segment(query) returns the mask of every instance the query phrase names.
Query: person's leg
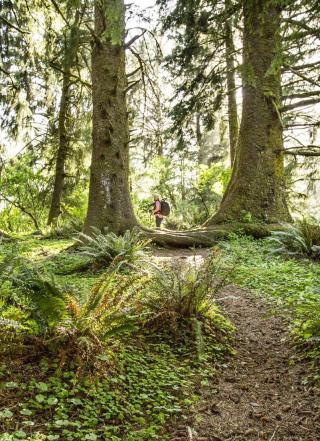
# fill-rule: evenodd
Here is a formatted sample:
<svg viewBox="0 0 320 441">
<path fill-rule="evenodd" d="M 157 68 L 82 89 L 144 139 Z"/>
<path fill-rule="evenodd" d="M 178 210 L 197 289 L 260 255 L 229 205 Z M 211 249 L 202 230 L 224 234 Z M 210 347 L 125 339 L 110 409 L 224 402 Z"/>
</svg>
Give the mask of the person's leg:
<svg viewBox="0 0 320 441">
<path fill-rule="evenodd" d="M 161 224 L 163 219 L 157 216 L 156 217 L 156 226 L 157 228 L 161 228 Z"/>
</svg>

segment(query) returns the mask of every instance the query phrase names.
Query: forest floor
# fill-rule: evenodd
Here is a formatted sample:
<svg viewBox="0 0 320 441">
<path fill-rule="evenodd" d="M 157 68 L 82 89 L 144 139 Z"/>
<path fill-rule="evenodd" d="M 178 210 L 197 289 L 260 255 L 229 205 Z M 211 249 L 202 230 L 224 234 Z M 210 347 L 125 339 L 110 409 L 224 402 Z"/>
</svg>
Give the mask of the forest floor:
<svg viewBox="0 0 320 441">
<path fill-rule="evenodd" d="M 288 331 L 288 321 L 279 315 L 275 314 L 274 303 L 245 289 L 234 286 L 227 286 L 219 297 L 219 303 L 225 316 L 237 327 L 235 345 L 236 355 L 225 362 L 221 367 L 214 381 L 208 384 L 202 391 L 198 406 L 194 409 L 193 416 L 189 427 L 182 426 L 171 436 L 171 441 L 237 441 L 254 440 L 283 441 L 320 441 L 320 388 L 305 381 L 309 372 L 308 362 L 297 359 L 297 354 L 292 344 L 292 337 Z M 184 259 L 200 262 L 207 254 L 206 250 L 193 251 L 187 250 L 160 250 L 155 253 L 156 260 L 165 261 Z"/>
<path fill-rule="evenodd" d="M 55 368 L 51 361 L 45 358 L 40 362 L 22 364 L 15 360 L 2 360 L 0 364 L 0 441 L 86 440 L 163 441 L 320 441 L 320 350 L 319 346 L 320 276 L 320 262 L 307 259 L 290 259 L 272 254 L 268 241 L 232 235 L 229 239 L 218 243 L 214 250 L 215 264 L 219 271 L 230 273 L 229 283 L 217 296 L 217 303 L 222 313 L 237 328 L 231 343 L 235 355 L 230 355 L 229 347 L 213 346 L 217 351 L 215 359 L 196 360 L 194 349 L 172 347 L 166 340 L 149 339 L 144 333 L 114 341 L 113 345 L 117 368 L 86 383 L 71 369 L 66 372 Z M 65 253 L 73 240 L 43 240 L 28 237 L 16 244 L 7 245 L 9 251 L 11 247 L 43 271 L 53 275 L 60 285 L 66 284 L 84 298 L 101 276 L 101 273 L 72 272 L 64 274 L 62 270 L 71 269 L 81 260 L 77 253 Z M 200 267 L 211 251 L 207 249 L 169 249 L 157 248 L 151 253 L 157 265 L 182 263 Z M 207 342 L 205 348 L 211 348 L 211 343 Z"/>
</svg>

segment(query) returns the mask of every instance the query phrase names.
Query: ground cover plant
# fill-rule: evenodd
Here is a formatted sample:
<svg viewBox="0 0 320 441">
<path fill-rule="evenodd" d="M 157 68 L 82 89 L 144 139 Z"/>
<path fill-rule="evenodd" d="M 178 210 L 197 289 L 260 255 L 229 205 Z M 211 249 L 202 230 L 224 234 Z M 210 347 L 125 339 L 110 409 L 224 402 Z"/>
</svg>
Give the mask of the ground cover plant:
<svg viewBox="0 0 320 441">
<path fill-rule="evenodd" d="M 257 241 L 249 237 L 231 236 L 229 241 L 221 242 L 219 246 L 225 263 L 232 266 L 233 270 L 231 276 L 233 283 L 254 291 L 259 294 L 263 294 L 274 299 L 283 310 L 286 317 L 290 317 L 290 326 L 296 338 L 296 342 L 301 343 L 305 354 L 311 358 L 317 370 L 320 366 L 320 320 L 319 316 L 320 298 L 319 294 L 320 264 L 309 259 L 303 259 L 287 258 L 282 255 L 275 255 L 273 247 L 268 239 Z"/>
<path fill-rule="evenodd" d="M 156 439 L 169 440 L 167 423 L 186 419 L 190 408 L 199 398 L 197 385 L 207 382 L 207 377 L 215 374 L 215 363 L 222 362 L 225 356 L 232 353 L 231 338 L 233 327 L 220 313 L 214 303 L 214 296 L 221 282 L 208 293 L 200 269 L 187 277 L 188 271 L 178 276 L 171 268 L 161 269 L 152 264 L 139 270 L 138 264 L 124 272 L 112 266 L 95 277 L 91 287 L 81 291 L 70 284 L 70 275 L 56 277 L 52 271 L 53 252 L 39 258 L 41 239 L 33 247 L 31 260 L 27 258 L 22 248 L 7 245 L 2 249 L 1 282 L 6 284 L 6 294 L 1 290 L 0 321 L 2 345 L 0 394 L 3 398 L 0 414 L 1 440 L 101 440 L 105 439 L 134 441 Z M 174 330 L 175 339 L 168 330 L 168 317 L 172 314 L 169 289 L 165 295 L 167 302 L 158 310 L 163 283 L 169 286 L 180 284 L 176 298 L 171 304 L 180 305 L 176 313 L 193 325 L 197 319 L 201 324 L 205 316 L 211 333 L 204 327 L 202 336 L 199 327 L 180 326 Z M 178 310 L 184 304 L 179 294 L 184 293 L 191 302 L 194 292 L 199 292 L 198 299 L 188 312 Z M 187 329 L 199 331 L 185 336 Z M 58 241 L 52 241 L 53 249 L 58 247 Z M 214 273 L 209 280 L 215 281 Z"/>
</svg>

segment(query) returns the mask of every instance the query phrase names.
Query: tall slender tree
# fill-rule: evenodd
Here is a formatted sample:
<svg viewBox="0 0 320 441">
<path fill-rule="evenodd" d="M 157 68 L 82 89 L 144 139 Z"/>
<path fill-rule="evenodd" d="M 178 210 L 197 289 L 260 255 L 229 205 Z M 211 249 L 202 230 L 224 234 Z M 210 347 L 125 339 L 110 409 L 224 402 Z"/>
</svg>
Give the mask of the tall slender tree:
<svg viewBox="0 0 320 441">
<path fill-rule="evenodd" d="M 94 9 L 94 22 L 92 56 L 93 125 L 93 143 L 88 210 L 84 228 L 85 232 L 90 233 L 92 226 L 100 229 L 107 228 L 117 233 L 130 229 L 137 224 L 132 205 L 129 188 L 129 136 L 126 97 L 127 82 L 125 68 L 125 8 L 123 0 L 95 0 Z"/>
<path fill-rule="evenodd" d="M 72 70 L 75 67 L 80 35 L 80 24 L 82 13 L 78 7 L 75 12 L 74 19 L 67 34 L 64 46 L 64 53 L 62 67 L 62 86 L 58 120 L 58 131 L 59 141 L 56 159 L 55 167 L 54 184 L 49 213 L 48 220 L 48 226 L 59 216 L 61 209 L 61 201 L 65 180 L 65 176 L 66 172 L 65 168 L 69 147 L 69 141 L 70 135 L 68 132 L 68 123 L 70 108 L 70 97 L 72 81 Z"/>
<path fill-rule="evenodd" d="M 226 74 L 228 105 L 229 140 L 230 146 L 230 157 L 231 165 L 233 165 L 235 158 L 238 139 L 239 126 L 238 119 L 236 92 L 235 69 L 236 65 L 235 60 L 235 48 L 233 36 L 233 29 L 230 14 L 232 14 L 232 4 L 230 0 L 225 0 L 225 13 L 226 11 L 225 30 Z"/>
</svg>

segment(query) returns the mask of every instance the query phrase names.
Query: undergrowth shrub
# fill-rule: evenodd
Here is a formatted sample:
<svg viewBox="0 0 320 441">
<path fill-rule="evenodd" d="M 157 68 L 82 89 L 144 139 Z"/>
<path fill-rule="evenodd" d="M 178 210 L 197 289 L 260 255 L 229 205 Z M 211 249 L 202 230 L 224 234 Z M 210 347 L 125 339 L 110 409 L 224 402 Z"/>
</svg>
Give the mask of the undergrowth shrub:
<svg viewBox="0 0 320 441">
<path fill-rule="evenodd" d="M 1 288 L 0 299 L 0 315 L 2 320 L 1 324 L 8 332 L 11 327 L 14 331 L 18 329 L 21 335 L 29 336 L 40 336 L 45 337 L 51 334 L 52 330 L 63 320 L 67 317 L 67 306 L 68 299 L 71 294 L 66 287 L 62 287 L 57 284 L 52 274 L 36 267 L 28 260 L 16 254 L 14 250 L 10 250 L 3 260 L 0 265 L 0 284 Z M 9 350 L 14 348 L 8 347 Z"/>
<path fill-rule="evenodd" d="M 293 333 L 297 336 L 298 340 L 304 350 L 306 350 L 307 356 L 312 361 L 314 366 L 318 372 L 318 379 L 320 379 L 320 305 L 319 296 L 320 292 L 319 292 L 299 300 L 295 306 L 295 319 L 293 323 Z"/>
<path fill-rule="evenodd" d="M 144 276 L 135 272 L 127 275 L 119 274 L 114 267 L 101 276 L 88 295 L 85 300 L 81 301 L 76 294 L 65 286 L 58 285 L 50 272 L 44 273 L 34 267 L 30 266 L 30 262 L 16 258 L 16 265 L 8 266 L 9 262 L 5 259 L 1 266 L 2 271 L 0 279 L 2 287 L 0 301 L 0 317 L 2 352 L 15 354 L 16 350 L 29 350 L 30 355 L 48 351 L 66 360 L 70 358 L 90 364 L 90 360 L 103 351 L 108 338 L 121 332 L 132 330 L 136 318 L 132 299 Z"/>
<path fill-rule="evenodd" d="M 116 337 L 123 333 L 157 331 L 159 335 L 174 337 L 175 344 L 193 343 L 199 356 L 204 352 L 204 336 L 210 336 L 210 342 L 217 343 L 216 350 L 223 350 L 228 347 L 222 340 L 230 334 L 231 326 L 220 314 L 215 302 L 217 293 L 226 284 L 226 278 L 219 276 L 219 266 L 211 259 L 199 268 L 194 264 L 175 264 L 170 267 L 161 268 L 151 264 L 147 267 L 137 266 L 137 257 L 144 258 L 143 248 L 147 245 L 146 241 L 136 242 L 138 236 L 128 235 L 123 237 L 117 250 L 126 249 L 114 257 L 109 266 L 87 294 L 81 297 L 67 285 L 57 283 L 56 279 L 51 272 L 20 257 L 14 249 L 4 258 L 0 266 L 1 273 L 0 280 L 1 287 L 0 322 L 3 332 L 3 352 L 13 353 L 17 350 L 28 351 L 30 356 L 48 352 L 54 354 L 65 363 L 72 359 L 89 368 L 105 350 L 107 345 Z M 121 272 L 124 264 L 128 270 Z"/>
<path fill-rule="evenodd" d="M 134 300 L 139 290 L 144 282 L 144 276 L 137 273 L 133 273 L 124 275 L 113 271 L 109 271 L 102 275 L 98 282 L 94 285 L 88 296 L 83 303 L 73 298 L 69 304 L 70 322 L 65 324 L 62 337 L 71 355 L 78 352 L 81 359 L 89 362 L 93 355 L 96 355 L 105 348 L 105 344 L 107 340 L 124 332 L 129 332 L 134 330 L 140 318 L 137 312 Z"/>
<path fill-rule="evenodd" d="M 122 235 L 117 236 L 114 232 L 102 232 L 98 229 L 92 227 L 92 235 L 87 235 L 83 233 L 80 233 L 76 240 L 79 246 L 78 250 L 81 255 L 90 258 L 93 268 L 98 269 L 110 265 L 115 259 L 119 265 L 121 261 L 126 266 L 132 266 L 136 264 L 141 260 L 145 258 L 150 241 L 142 238 L 138 229 L 128 230 Z"/>
<path fill-rule="evenodd" d="M 306 257 L 320 259 L 320 225 L 305 219 L 298 222 L 294 225 L 288 224 L 284 224 L 284 229 L 281 231 L 274 231 L 269 241 L 272 247 L 273 254 L 282 254 L 287 256 L 302 257 Z"/>
<path fill-rule="evenodd" d="M 20 249 L 12 247 L 4 255 L 0 265 L 1 302 L 0 307 L 0 349 L 4 351 L 3 340 L 6 340 L 7 355 L 0 366 L 1 390 L 2 401 L 0 411 L 1 441 L 22 439 L 32 441 L 63 439 L 147 441 L 154 439 L 168 440 L 172 437 L 166 432 L 175 417 L 180 421 L 186 418 L 185 411 L 198 400 L 199 385 L 215 374 L 213 360 L 230 350 L 228 337 L 233 327 L 220 315 L 215 303 L 215 296 L 226 281 L 221 279 L 218 268 L 211 262 L 195 270 L 192 265 L 178 265 L 161 269 L 151 264 L 127 266 L 126 271 L 121 271 L 123 260 L 115 258 L 91 289 L 87 288 L 82 296 L 61 283 L 51 274 L 49 262 L 42 260 L 30 261 L 21 257 Z M 195 354 L 201 355 L 201 363 L 197 363 Z M 6 335 L 1 331 L 6 327 Z"/>
<path fill-rule="evenodd" d="M 170 346 L 165 344 L 144 345 L 140 342 L 128 341 L 125 346 L 109 348 L 104 357 L 112 363 L 107 375 L 100 376 L 96 370 L 92 376 L 80 376 L 72 369 L 61 369 L 56 360 L 43 358 L 37 365 L 27 364 L 6 376 L 0 367 L 1 380 L 0 441 L 16 441 L 20 439 L 27 441 L 59 440 L 68 441 L 76 440 L 137 441 L 146 441 L 157 440 L 168 441 L 173 438 L 166 434 L 165 426 L 169 427 L 175 417 L 180 420 L 185 418 L 185 410 L 193 404 L 197 398 L 193 383 L 195 376 L 188 359 L 183 359 L 172 352 Z M 206 373 L 198 372 L 197 376 L 198 382 L 206 378 Z"/>
<path fill-rule="evenodd" d="M 57 326 L 68 317 L 67 308 L 68 299 L 72 295 L 68 288 L 59 286 L 56 282 L 52 274 L 36 267 L 28 260 L 16 254 L 16 250 L 11 249 L 4 257 L 0 265 L 0 323 L 1 329 L 0 338 L 3 352 L 14 352 L 23 346 L 32 348 L 38 345 L 43 346 L 42 341 L 52 334 Z"/>
<path fill-rule="evenodd" d="M 158 331 L 172 335 L 175 340 L 194 343 L 199 358 L 204 354 L 204 335 L 210 335 L 212 341 L 219 343 L 232 333 L 233 327 L 220 313 L 216 303 L 217 294 L 227 284 L 228 274 L 221 278 L 219 265 L 211 258 L 208 262 L 198 267 L 194 264 L 174 263 L 164 268 L 153 267 L 152 274 L 142 292 L 141 301 L 144 310 L 148 311 L 147 324 Z M 227 349 L 227 345 L 222 344 L 221 348 Z"/>
<path fill-rule="evenodd" d="M 43 230 L 43 239 L 50 239 L 69 238 L 80 232 L 83 228 L 83 224 L 82 220 L 74 218 L 70 218 L 61 223 L 58 223 L 54 225 L 48 226 Z"/>
</svg>

